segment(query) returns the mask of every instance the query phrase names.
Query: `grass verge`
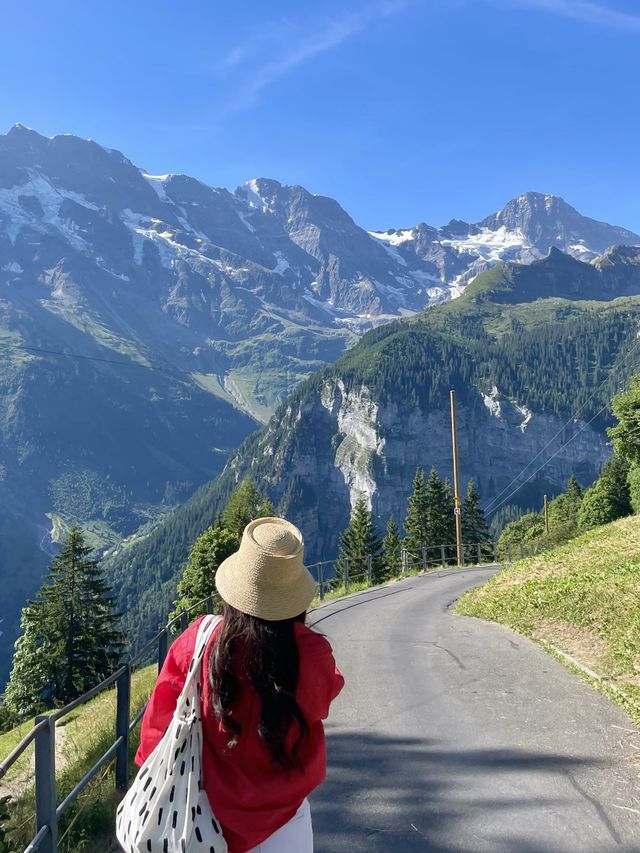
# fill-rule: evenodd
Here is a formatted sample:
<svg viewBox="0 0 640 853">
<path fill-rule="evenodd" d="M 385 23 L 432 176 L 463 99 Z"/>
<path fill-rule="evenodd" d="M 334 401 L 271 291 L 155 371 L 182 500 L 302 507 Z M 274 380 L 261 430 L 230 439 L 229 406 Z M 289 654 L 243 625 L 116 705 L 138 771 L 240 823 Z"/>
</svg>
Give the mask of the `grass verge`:
<svg viewBox="0 0 640 853">
<path fill-rule="evenodd" d="M 115 740 L 115 717 L 116 697 L 115 690 L 109 690 L 72 712 L 56 726 L 57 802 L 61 802 L 78 782 Z M 59 828 L 59 853 L 77 853 L 107 850 L 112 838 L 114 813 L 119 797 L 115 791 L 113 762 L 99 772 L 62 816 Z M 0 795 L 10 797 L 0 821 L 0 852 L 7 853 L 22 851 L 35 834 L 35 815 L 33 779 L 33 749 L 32 745 L 3 780 Z M 132 678 L 131 697 L 132 716 L 140 709 L 150 694 L 157 674 L 156 666 L 149 666 L 135 673 Z M 0 754 L 7 755 L 32 726 L 32 721 L 27 721 L 20 726 L 0 736 Z M 133 758 L 138 743 L 139 727 L 135 727 L 130 740 L 130 758 L 133 772 Z"/>
<path fill-rule="evenodd" d="M 458 603 L 455 612 L 505 624 L 536 641 L 625 708 L 640 725 L 640 516 L 633 516 L 593 530 L 554 550 L 513 564 L 503 569 L 484 585 L 465 594 Z"/>
</svg>

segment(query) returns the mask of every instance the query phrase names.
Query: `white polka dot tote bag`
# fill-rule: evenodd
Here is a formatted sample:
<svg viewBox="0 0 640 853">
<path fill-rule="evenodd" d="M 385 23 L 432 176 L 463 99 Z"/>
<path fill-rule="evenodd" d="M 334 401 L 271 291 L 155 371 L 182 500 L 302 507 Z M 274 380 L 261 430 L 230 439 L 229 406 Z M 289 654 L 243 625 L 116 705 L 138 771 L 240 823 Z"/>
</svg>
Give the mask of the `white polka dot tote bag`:
<svg viewBox="0 0 640 853">
<path fill-rule="evenodd" d="M 160 742 L 142 766 L 133 784 L 118 808 L 116 822 L 117 839 L 127 853 L 227 853 L 227 846 L 219 823 L 213 813 L 202 783 L 202 758 L 203 738 L 201 716 L 200 677 L 205 647 L 221 617 L 205 617 L 199 627 L 193 659 L 171 723 Z"/>
</svg>

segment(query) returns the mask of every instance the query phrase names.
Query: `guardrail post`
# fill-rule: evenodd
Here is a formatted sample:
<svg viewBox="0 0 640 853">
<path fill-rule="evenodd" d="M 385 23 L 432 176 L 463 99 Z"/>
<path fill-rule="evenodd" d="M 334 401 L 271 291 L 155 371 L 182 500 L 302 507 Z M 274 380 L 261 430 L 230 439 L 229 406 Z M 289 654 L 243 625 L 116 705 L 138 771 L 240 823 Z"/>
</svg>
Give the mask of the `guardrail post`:
<svg viewBox="0 0 640 853">
<path fill-rule="evenodd" d="M 524 557 L 524 545 L 521 541 L 520 543 L 520 558 L 523 559 Z"/>
<path fill-rule="evenodd" d="M 118 678 L 116 684 L 117 691 L 116 714 L 116 739 L 122 739 L 116 751 L 115 771 L 116 789 L 124 793 L 128 787 L 129 765 L 129 728 L 130 716 L 131 670 L 128 664 L 124 671 Z"/>
<path fill-rule="evenodd" d="M 40 715 L 35 718 L 36 725 L 43 720 L 47 720 L 47 725 L 42 727 L 35 735 L 35 794 L 36 816 L 36 831 L 39 832 L 44 827 L 48 827 L 49 831 L 39 847 L 39 853 L 57 853 L 56 781 L 55 776 L 55 725 L 47 715 Z"/>
<path fill-rule="evenodd" d="M 482 547 L 480 543 L 478 543 L 477 546 L 477 565 L 480 565 L 482 561 Z"/>
<path fill-rule="evenodd" d="M 408 553 L 406 548 L 401 549 L 401 559 L 402 575 L 406 577 L 408 573 Z"/>
<path fill-rule="evenodd" d="M 180 613 L 180 631 L 183 632 L 187 630 L 189 624 L 188 619 L 188 614 L 185 610 Z"/>
<path fill-rule="evenodd" d="M 325 597 L 324 578 L 324 567 L 321 563 L 318 568 L 319 568 L 319 592 L 320 600 L 323 601 Z"/>
<path fill-rule="evenodd" d="M 344 584 L 345 594 L 347 594 L 349 589 L 349 580 L 350 562 L 350 558 L 346 557 L 344 560 Z"/>
<path fill-rule="evenodd" d="M 168 629 L 165 628 L 160 635 L 158 639 L 158 671 L 161 670 L 167 655 L 168 651 Z"/>
<path fill-rule="evenodd" d="M 210 593 L 207 597 L 206 602 L 206 610 L 207 614 L 213 614 L 213 599 L 211 594 Z"/>
<path fill-rule="evenodd" d="M 441 557 L 441 564 L 442 568 L 446 568 L 446 550 L 444 545 L 440 545 Z"/>
<path fill-rule="evenodd" d="M 367 572 L 368 582 L 370 586 L 373 581 L 373 557 L 370 553 L 367 557 Z"/>
<path fill-rule="evenodd" d="M 422 567 L 423 572 L 426 572 L 427 568 L 427 549 L 424 545 L 422 548 L 422 553 L 421 557 Z"/>
</svg>

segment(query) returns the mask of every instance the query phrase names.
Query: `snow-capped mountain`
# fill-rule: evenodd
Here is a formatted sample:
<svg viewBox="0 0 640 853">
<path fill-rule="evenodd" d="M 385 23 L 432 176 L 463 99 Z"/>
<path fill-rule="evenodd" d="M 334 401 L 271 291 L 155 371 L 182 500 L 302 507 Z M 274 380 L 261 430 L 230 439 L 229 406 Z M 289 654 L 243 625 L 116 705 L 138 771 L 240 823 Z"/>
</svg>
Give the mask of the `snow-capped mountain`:
<svg viewBox="0 0 640 853">
<path fill-rule="evenodd" d="M 68 135 L 49 139 L 17 124 L 0 142 L 0 273 L 13 284 L 73 257 L 92 267 L 94 273 L 124 282 L 152 276 L 156 285 L 154 298 L 175 321 L 212 339 L 237 336 L 239 317 L 249 326 L 255 313 L 284 314 L 290 321 L 358 332 L 387 319 L 422 310 L 457 293 L 474 275 L 500 260 L 526 262 L 546 256 L 552 245 L 585 261 L 597 257 L 609 244 L 640 244 L 640 235 L 586 218 L 561 199 L 530 192 L 508 203 L 504 209 L 474 225 L 456 219 L 438 229 L 423 223 L 407 229 L 367 233 L 332 199 L 266 179 L 252 180 L 232 193 L 184 175 L 149 176 L 116 151 Z M 48 254 L 33 251 L 35 235 L 47 242 Z"/>
<path fill-rule="evenodd" d="M 552 195 L 530 192 L 512 200 L 500 211 L 474 224 L 455 219 L 441 228 L 434 228 L 423 223 L 412 228 L 370 233 L 373 237 L 391 248 L 409 264 L 415 256 L 431 265 L 429 271 L 449 287 L 451 296 L 457 295 L 477 274 L 501 261 L 527 263 L 544 258 L 553 247 L 582 261 L 593 261 L 612 245 L 640 245 L 640 236 L 626 229 L 591 219 L 582 215 L 561 198 Z"/>
<path fill-rule="evenodd" d="M 206 389 L 263 421 L 297 381 L 338 356 L 363 330 L 455 297 L 476 274 L 499 261 L 531 262 L 544 256 L 554 247 L 587 261 L 614 243 L 639 244 L 638 234 L 583 217 L 560 198 L 529 193 L 509 202 L 503 210 L 473 225 L 457 219 L 439 228 L 421 223 L 412 228 L 369 233 L 357 225 L 335 200 L 267 179 L 251 180 L 234 192 L 209 186 L 187 175 L 152 175 L 138 168 L 119 152 L 73 136 L 45 137 L 18 124 L 0 139 L 0 284 L 5 297 L 5 325 L 15 325 L 18 306 L 31 320 L 36 309 L 64 320 L 57 343 L 66 345 L 64 328 L 79 327 L 99 348 L 168 361 L 180 370 L 196 374 Z M 47 342 L 37 323 L 32 330 L 36 340 Z"/>
</svg>

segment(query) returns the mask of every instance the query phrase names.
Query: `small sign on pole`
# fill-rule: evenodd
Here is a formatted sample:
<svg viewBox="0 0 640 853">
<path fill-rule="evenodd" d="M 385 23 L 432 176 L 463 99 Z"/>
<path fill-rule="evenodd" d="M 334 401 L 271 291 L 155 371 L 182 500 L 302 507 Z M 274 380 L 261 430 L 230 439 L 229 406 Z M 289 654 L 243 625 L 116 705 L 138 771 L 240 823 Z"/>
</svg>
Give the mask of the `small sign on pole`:
<svg viewBox="0 0 640 853">
<path fill-rule="evenodd" d="M 454 509 L 454 515 L 459 516 L 460 516 L 462 512 L 461 507 L 457 506 Z"/>
</svg>

